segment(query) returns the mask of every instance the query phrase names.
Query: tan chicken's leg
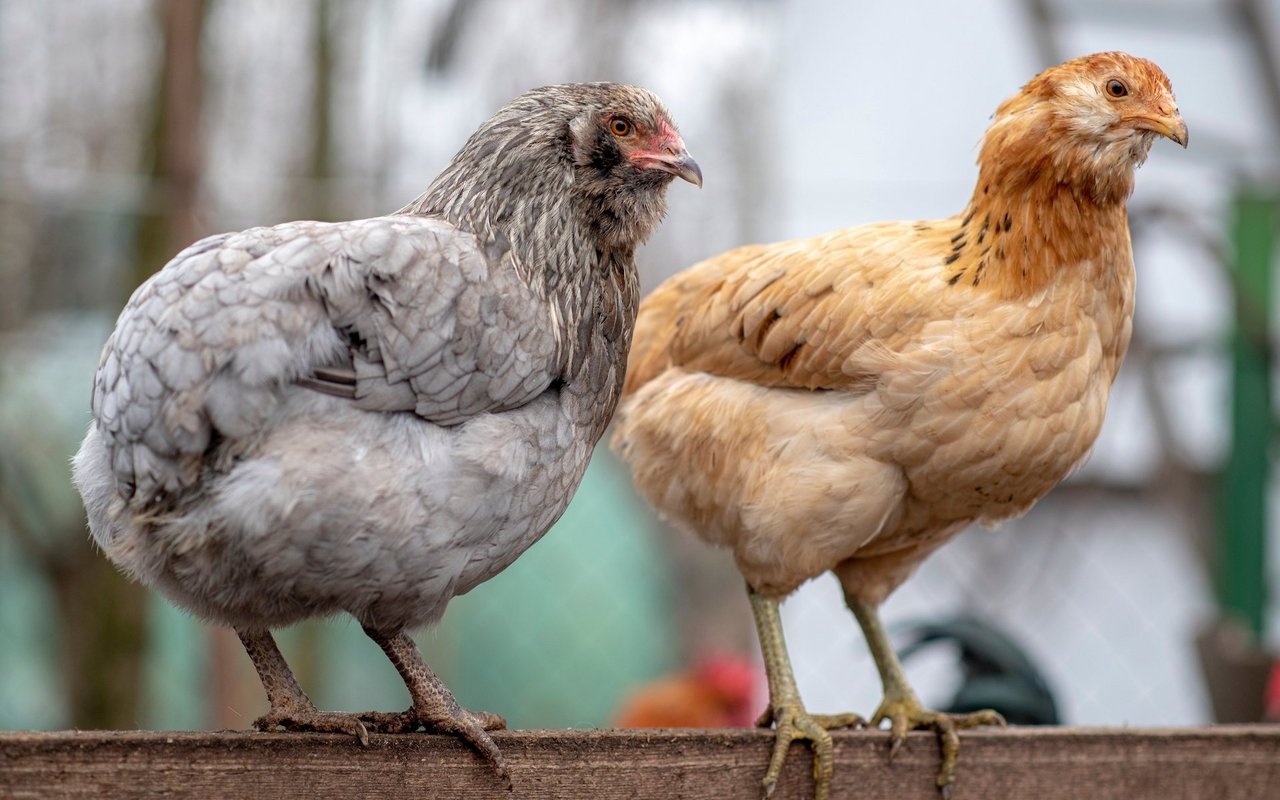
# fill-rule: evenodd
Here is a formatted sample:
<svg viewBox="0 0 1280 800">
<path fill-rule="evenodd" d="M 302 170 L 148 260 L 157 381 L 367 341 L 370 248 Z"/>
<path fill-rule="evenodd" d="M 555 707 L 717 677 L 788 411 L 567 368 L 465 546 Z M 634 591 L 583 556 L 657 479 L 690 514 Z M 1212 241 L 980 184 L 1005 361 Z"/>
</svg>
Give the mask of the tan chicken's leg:
<svg viewBox="0 0 1280 800">
<path fill-rule="evenodd" d="M 965 714 L 949 714 L 926 709 L 911 687 L 875 606 L 846 593 L 846 603 L 860 624 L 882 680 L 884 696 L 870 724 L 878 726 L 886 718 L 891 724 L 890 760 L 897 753 L 910 729 L 929 728 L 938 733 L 942 754 L 942 761 L 936 782 L 943 797 L 949 799 L 954 781 L 959 747 L 958 730 L 985 725 L 1006 726 L 1004 718 L 996 711 L 988 709 Z"/>
<path fill-rule="evenodd" d="M 356 715 L 333 712 L 319 712 L 300 687 L 269 631 L 264 629 L 244 629 L 236 628 L 236 632 L 255 668 L 265 689 L 271 709 L 267 714 L 254 721 L 254 727 L 262 731 L 269 731 L 279 727 L 289 730 L 302 730 L 343 733 L 356 736 L 364 746 L 368 744 L 367 728 Z"/>
<path fill-rule="evenodd" d="M 778 602 L 762 596 L 748 585 L 748 592 L 763 654 L 770 695 L 770 704 L 758 724 L 764 727 L 773 724 L 776 730 L 775 742 L 769 766 L 762 783 L 766 797 L 773 794 L 792 741 L 799 739 L 809 739 L 814 755 L 813 772 L 815 784 L 815 800 L 828 800 L 833 769 L 833 744 L 828 729 L 860 726 L 865 722 L 858 714 L 820 715 L 807 713 L 797 689 L 783 634 Z"/>
<path fill-rule="evenodd" d="M 456 736 L 471 745 L 496 771 L 510 789 L 512 785 L 506 761 L 486 731 L 504 729 L 507 723 L 500 716 L 487 712 L 473 712 L 461 708 L 450 691 L 428 666 L 411 638 L 403 631 L 391 634 L 365 627 L 365 633 L 379 645 L 402 677 L 412 698 L 412 707 L 401 714 L 387 715 L 373 713 L 360 716 L 377 729 L 398 732 L 414 730 L 420 725 L 430 730 Z"/>
</svg>

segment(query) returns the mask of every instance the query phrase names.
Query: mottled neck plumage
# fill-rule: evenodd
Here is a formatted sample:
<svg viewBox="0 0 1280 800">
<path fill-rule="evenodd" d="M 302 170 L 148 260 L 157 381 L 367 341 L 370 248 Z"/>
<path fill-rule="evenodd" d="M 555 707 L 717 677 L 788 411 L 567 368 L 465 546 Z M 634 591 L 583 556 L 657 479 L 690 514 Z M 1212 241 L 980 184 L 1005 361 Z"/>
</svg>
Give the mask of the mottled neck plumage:
<svg viewBox="0 0 1280 800">
<path fill-rule="evenodd" d="M 533 124 L 515 114 L 500 114 L 474 135 L 423 195 L 397 213 L 438 216 L 474 235 L 496 257 L 509 253 L 516 269 L 537 290 L 548 296 L 559 293 L 594 272 L 585 262 L 599 257 L 572 199 L 573 169 L 562 146 L 555 141 L 556 128 L 564 128 L 563 116 L 545 110 L 546 119 Z"/>
<path fill-rule="evenodd" d="M 564 379 L 589 394 L 606 389 L 598 373 L 624 368 L 637 306 L 638 284 L 634 264 L 634 249 L 661 217 L 666 179 L 651 185 L 651 179 L 622 181 L 605 174 L 612 165 L 585 160 L 573 127 L 590 128 L 598 112 L 595 95 L 612 91 L 608 84 L 572 87 L 545 87 L 517 98 L 476 131 L 423 195 L 397 213 L 437 216 L 476 236 L 494 264 L 505 259 L 531 288 L 549 300 L 557 323 Z M 657 214 L 645 214 L 645 201 L 658 204 Z"/>
<path fill-rule="evenodd" d="M 1083 200 L 1076 194 L 1059 185 L 1034 188 L 1012 199 L 992 192 L 982 194 L 982 186 L 951 229 L 950 249 L 945 261 L 950 271 L 948 283 L 984 286 L 1006 297 L 1034 294 L 1059 277 L 1063 270 L 1101 270 L 1106 268 L 1109 254 L 1121 244 L 1117 237 L 1128 237 L 1127 215 L 1124 203 L 1101 205 Z M 1094 275 L 1079 275 L 1087 280 Z"/>
<path fill-rule="evenodd" d="M 1035 294 L 1067 271 L 1086 281 L 1098 277 L 1091 273 L 1108 269 L 1110 253 L 1129 250 L 1126 201 L 1133 188 L 1134 167 L 1141 162 L 1128 153 L 1123 160 L 1100 159 L 1046 113 L 1031 121 L 1025 118 L 1035 110 L 1016 113 L 1004 107 L 984 139 L 977 185 L 965 211 L 953 219 L 956 226 L 947 228 L 951 247 L 945 261 L 950 271 L 948 283 L 985 287 L 1007 297 Z"/>
</svg>

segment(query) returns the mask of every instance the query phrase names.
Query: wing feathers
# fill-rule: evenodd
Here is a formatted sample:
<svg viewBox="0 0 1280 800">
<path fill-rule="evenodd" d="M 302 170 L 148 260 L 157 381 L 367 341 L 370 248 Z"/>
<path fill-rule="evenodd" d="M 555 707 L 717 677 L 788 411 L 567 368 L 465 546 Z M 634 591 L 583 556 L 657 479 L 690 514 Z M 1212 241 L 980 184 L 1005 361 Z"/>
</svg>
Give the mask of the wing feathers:
<svg viewBox="0 0 1280 800">
<path fill-rule="evenodd" d="M 927 248 L 914 251 L 909 246 L 887 251 L 885 242 L 911 242 L 910 223 L 891 223 L 846 229 L 809 240 L 740 248 L 697 265 L 661 286 L 642 303 L 627 391 L 631 393 L 672 365 L 772 387 L 863 391 L 878 370 L 887 366 L 896 343 L 907 341 L 933 313 L 931 296 L 917 284 L 921 275 L 927 273 Z M 878 342 L 875 352 L 864 349 L 871 339 Z"/>
<path fill-rule="evenodd" d="M 278 405 L 284 393 L 300 387 L 346 398 L 371 411 L 411 411 L 438 424 L 456 424 L 481 413 L 516 407 L 534 398 L 559 376 L 560 353 L 551 330 L 549 303 L 523 282 L 509 262 L 490 263 L 473 237 L 441 221 L 410 215 L 332 224 L 301 222 L 211 237 L 186 249 L 133 295 L 106 346 L 95 381 L 93 409 L 122 489 L 144 502 L 189 486 L 197 477 L 204 451 L 217 435 L 224 439 L 253 435 Z"/>
</svg>

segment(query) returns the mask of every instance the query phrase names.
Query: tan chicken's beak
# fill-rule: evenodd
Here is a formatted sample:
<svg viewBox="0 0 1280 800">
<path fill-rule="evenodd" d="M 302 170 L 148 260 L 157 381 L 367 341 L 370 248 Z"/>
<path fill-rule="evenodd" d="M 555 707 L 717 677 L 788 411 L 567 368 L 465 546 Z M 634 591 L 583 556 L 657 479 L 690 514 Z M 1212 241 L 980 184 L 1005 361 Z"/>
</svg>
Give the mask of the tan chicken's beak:
<svg viewBox="0 0 1280 800">
<path fill-rule="evenodd" d="M 637 157 L 640 168 L 655 169 L 669 173 L 701 188 L 703 184 L 702 172 L 699 166 L 686 149 L 682 148 L 677 149 L 673 148 L 662 152 L 649 152 Z"/>
<path fill-rule="evenodd" d="M 1187 127 L 1180 113 L 1175 111 L 1170 114 L 1158 115 L 1146 115 L 1135 117 L 1134 122 L 1135 127 L 1156 132 L 1166 137 L 1185 148 L 1188 146 L 1188 132 Z"/>
</svg>

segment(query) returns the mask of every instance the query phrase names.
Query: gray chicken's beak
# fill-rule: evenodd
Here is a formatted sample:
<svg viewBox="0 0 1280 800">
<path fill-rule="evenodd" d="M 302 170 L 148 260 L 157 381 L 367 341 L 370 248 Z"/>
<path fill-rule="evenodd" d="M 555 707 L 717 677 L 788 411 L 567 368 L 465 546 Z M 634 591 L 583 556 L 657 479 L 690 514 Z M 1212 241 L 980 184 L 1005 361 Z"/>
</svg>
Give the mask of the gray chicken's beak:
<svg viewBox="0 0 1280 800">
<path fill-rule="evenodd" d="M 701 188 L 703 184 L 703 178 L 701 170 L 697 163 L 684 148 L 674 149 L 656 153 L 647 153 L 643 156 L 641 167 L 647 169 L 656 169 L 673 175 L 689 182 Z"/>
</svg>

